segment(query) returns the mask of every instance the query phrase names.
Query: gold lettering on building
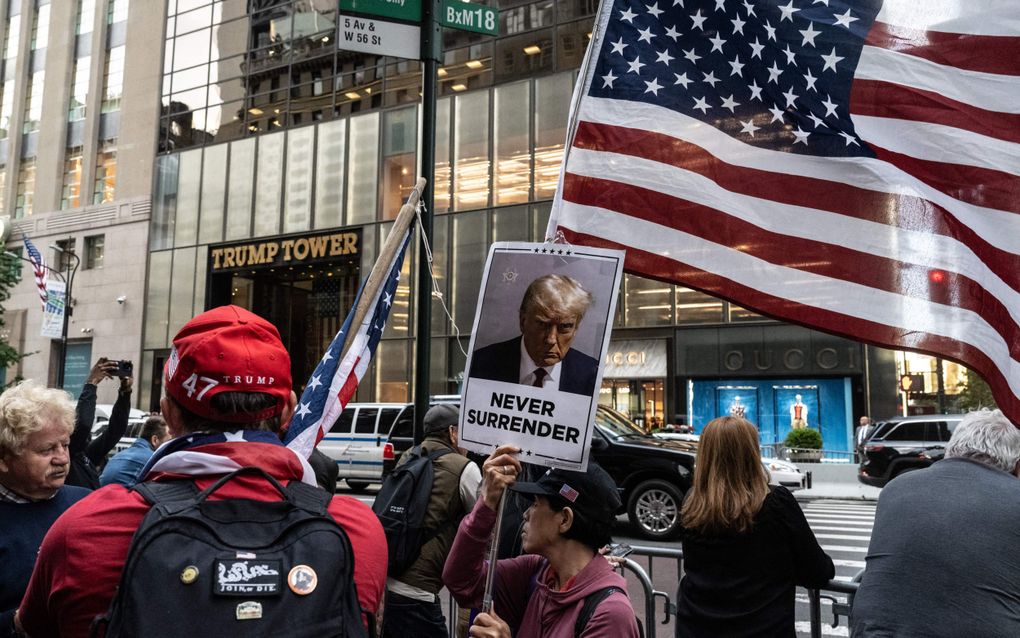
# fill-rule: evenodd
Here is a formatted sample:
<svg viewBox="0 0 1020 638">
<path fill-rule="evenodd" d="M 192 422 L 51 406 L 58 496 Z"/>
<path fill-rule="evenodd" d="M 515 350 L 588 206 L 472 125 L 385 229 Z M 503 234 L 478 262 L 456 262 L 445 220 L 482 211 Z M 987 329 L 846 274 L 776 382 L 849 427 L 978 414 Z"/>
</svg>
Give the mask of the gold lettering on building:
<svg viewBox="0 0 1020 638">
<path fill-rule="evenodd" d="M 359 253 L 359 234 L 355 232 L 339 232 L 333 234 L 265 241 L 233 246 L 213 248 L 210 252 L 212 270 L 286 264 L 302 262 L 306 260 L 318 260 L 341 256 L 355 255 Z"/>
</svg>

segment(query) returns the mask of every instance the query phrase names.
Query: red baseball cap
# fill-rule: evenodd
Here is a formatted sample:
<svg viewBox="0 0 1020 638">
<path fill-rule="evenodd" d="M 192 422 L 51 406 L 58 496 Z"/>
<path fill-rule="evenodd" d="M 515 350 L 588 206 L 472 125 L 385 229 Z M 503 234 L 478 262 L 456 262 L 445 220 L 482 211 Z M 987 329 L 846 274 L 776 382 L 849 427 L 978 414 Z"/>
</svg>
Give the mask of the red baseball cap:
<svg viewBox="0 0 1020 638">
<path fill-rule="evenodd" d="M 164 369 L 164 380 L 167 394 L 192 413 L 209 419 L 240 423 L 252 423 L 280 415 L 290 396 L 292 388 L 290 357 L 281 340 L 277 328 L 263 318 L 237 306 L 228 305 L 212 309 L 193 318 L 174 337 L 172 350 Z M 277 399 L 275 405 L 257 414 L 225 415 L 212 410 L 211 398 L 222 392 L 258 392 L 271 395 Z"/>
</svg>

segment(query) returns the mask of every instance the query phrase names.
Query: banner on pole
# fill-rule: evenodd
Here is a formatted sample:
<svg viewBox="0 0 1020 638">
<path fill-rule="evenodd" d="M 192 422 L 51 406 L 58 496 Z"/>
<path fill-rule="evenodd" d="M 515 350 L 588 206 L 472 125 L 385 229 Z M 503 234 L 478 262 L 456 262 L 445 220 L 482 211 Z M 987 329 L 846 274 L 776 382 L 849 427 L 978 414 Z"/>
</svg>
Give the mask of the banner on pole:
<svg viewBox="0 0 1020 638">
<path fill-rule="evenodd" d="M 55 280 L 46 281 L 47 301 L 44 309 L 41 330 L 41 336 L 45 338 L 58 339 L 62 337 L 64 314 L 66 307 L 66 287 L 64 282 Z"/>
</svg>

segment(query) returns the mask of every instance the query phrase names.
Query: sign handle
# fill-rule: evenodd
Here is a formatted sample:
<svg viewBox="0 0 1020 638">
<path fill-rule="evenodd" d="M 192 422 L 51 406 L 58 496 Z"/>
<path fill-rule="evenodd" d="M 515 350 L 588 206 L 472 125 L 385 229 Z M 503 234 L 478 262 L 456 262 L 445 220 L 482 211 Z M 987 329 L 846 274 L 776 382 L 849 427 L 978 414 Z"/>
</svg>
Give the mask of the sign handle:
<svg viewBox="0 0 1020 638">
<path fill-rule="evenodd" d="M 492 539 L 490 545 L 488 559 L 487 574 L 482 606 L 482 612 L 487 613 L 491 612 L 493 607 L 493 593 L 496 565 L 498 561 L 498 550 L 506 498 L 506 490 L 502 493 L 497 508 L 497 517 Z"/>
</svg>

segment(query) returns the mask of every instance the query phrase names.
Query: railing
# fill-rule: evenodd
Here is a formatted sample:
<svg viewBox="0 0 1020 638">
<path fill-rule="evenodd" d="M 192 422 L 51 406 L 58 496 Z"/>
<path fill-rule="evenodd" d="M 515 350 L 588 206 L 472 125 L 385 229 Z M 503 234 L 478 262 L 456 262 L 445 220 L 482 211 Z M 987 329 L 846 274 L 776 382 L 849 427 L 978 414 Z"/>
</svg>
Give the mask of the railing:
<svg viewBox="0 0 1020 638">
<path fill-rule="evenodd" d="M 619 563 L 617 569 L 622 572 L 629 572 L 640 586 L 641 592 L 631 591 L 631 600 L 635 607 L 635 614 L 643 618 L 644 638 L 655 638 L 659 627 L 674 623 L 673 636 L 679 636 L 679 628 L 675 623 L 680 590 L 679 583 L 683 575 L 683 551 L 679 549 L 634 545 L 630 556 Z M 844 617 L 848 620 L 854 597 L 858 589 L 863 569 L 849 581 L 830 580 L 822 590 L 807 590 L 809 602 L 810 634 L 812 638 L 822 638 L 822 627 L 821 600 L 826 599 L 832 602 L 832 627 L 839 627 L 840 617 Z M 654 590 L 655 559 L 666 559 L 670 567 L 676 566 L 677 589 L 673 593 Z M 447 618 L 450 637 L 457 637 L 458 606 L 450 596 L 447 607 Z M 659 623 L 657 606 L 658 600 L 662 601 L 662 619 Z M 846 601 L 836 598 L 833 594 L 847 594 Z M 647 569 L 640 563 L 635 558 L 646 559 Z"/>
<path fill-rule="evenodd" d="M 796 462 L 849 463 L 856 463 L 855 452 L 846 450 L 836 450 L 788 448 L 781 443 L 764 444 L 760 446 L 762 456 L 766 458 L 772 458 Z M 804 461 L 795 458 L 798 454 L 815 457 Z"/>
</svg>

